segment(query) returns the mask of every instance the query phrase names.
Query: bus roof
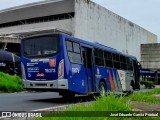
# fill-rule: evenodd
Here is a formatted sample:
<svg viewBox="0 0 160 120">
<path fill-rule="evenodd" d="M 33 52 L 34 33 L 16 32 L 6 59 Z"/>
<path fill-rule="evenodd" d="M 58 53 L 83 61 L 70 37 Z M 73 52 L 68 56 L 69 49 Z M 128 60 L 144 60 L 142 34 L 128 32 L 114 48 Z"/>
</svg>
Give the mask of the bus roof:
<svg viewBox="0 0 160 120">
<path fill-rule="evenodd" d="M 124 56 L 128 56 L 129 58 L 129 56 L 115 49 L 104 45 L 97 42 L 91 42 L 77 38 L 76 38 L 72 36 L 67 35 L 63 33 L 60 33 L 66 35 L 67 37 L 77 41 L 81 43 L 82 43 L 92 46 L 96 48 L 102 49 L 113 53 L 119 54 Z"/>
<path fill-rule="evenodd" d="M 8 54 L 12 54 L 13 53 L 0 49 L 0 53 Z"/>
<path fill-rule="evenodd" d="M 62 35 L 67 36 L 67 38 L 74 40 L 76 40 L 78 42 L 86 44 L 93 47 L 101 49 L 114 53 L 122 55 L 127 57 L 131 57 L 136 58 L 133 56 L 127 55 L 115 49 L 104 45 L 97 42 L 91 42 L 77 38 L 74 37 L 66 34 L 65 33 L 57 32 L 55 33 L 46 33 L 33 35 L 25 38 L 23 39 L 26 39 L 34 37 L 42 36 L 49 35 L 58 34 Z"/>
</svg>

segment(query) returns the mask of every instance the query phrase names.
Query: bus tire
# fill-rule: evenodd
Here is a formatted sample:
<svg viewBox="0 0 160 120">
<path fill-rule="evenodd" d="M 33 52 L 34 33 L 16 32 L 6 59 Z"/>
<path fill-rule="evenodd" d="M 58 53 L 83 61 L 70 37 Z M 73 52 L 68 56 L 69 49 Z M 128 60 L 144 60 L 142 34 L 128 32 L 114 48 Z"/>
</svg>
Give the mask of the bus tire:
<svg viewBox="0 0 160 120">
<path fill-rule="evenodd" d="M 99 91 L 101 96 L 105 96 L 106 94 L 106 85 L 102 80 L 99 85 Z"/>
</svg>

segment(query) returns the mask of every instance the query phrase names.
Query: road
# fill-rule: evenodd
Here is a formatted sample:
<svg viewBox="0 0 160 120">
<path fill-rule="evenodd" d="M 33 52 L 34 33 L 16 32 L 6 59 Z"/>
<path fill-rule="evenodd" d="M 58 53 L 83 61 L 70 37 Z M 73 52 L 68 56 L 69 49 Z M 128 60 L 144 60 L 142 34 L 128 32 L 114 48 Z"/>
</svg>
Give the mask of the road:
<svg viewBox="0 0 160 120">
<path fill-rule="evenodd" d="M 44 93 L 22 93 L 4 94 L 0 94 L 0 111 L 30 111 L 40 109 L 51 107 L 53 107 L 65 105 L 75 103 L 84 102 L 89 101 L 90 98 L 85 96 L 79 96 L 75 97 L 72 101 L 69 101 L 69 102 L 64 99 L 57 93 L 50 92 L 46 92 Z"/>
<path fill-rule="evenodd" d="M 153 89 L 146 88 L 143 86 L 141 86 L 141 89 L 134 92 L 147 92 L 153 90 Z M 160 88 L 160 85 L 156 85 L 155 88 Z"/>
</svg>

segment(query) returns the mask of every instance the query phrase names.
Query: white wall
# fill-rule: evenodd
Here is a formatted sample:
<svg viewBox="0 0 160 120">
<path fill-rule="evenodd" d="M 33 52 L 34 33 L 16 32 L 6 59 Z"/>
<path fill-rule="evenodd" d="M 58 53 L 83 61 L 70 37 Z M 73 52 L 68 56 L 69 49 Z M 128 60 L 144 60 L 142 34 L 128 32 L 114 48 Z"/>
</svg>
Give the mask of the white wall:
<svg viewBox="0 0 160 120">
<path fill-rule="evenodd" d="M 75 8 L 75 17 L 75 18 L 63 20 L 48 22 L 39 23 L 16 26 L 5 28 L 1 28 L 0 31 L 0 35 L 3 34 L 23 33 L 25 32 L 40 31 L 57 29 L 73 33 L 74 36 L 79 38 L 93 42 L 98 42 L 117 49 L 118 50 L 125 53 L 128 53 L 135 56 L 140 60 L 140 44 L 157 42 L 157 36 L 151 33 L 137 25 L 136 25 L 129 21 L 104 8 L 88 0 L 75 0 L 75 5 L 73 10 L 73 4 L 74 4 L 72 0 L 68 2 L 66 2 L 69 0 L 64 0 L 66 1 L 63 5 L 65 6 L 65 4 L 69 7 L 72 7 L 68 10 L 74 11 Z M 47 5 L 46 4 L 44 8 L 48 6 Z M 43 15 L 47 14 L 49 14 L 47 12 Z M 49 12 L 51 15 L 52 11 Z M 58 7 L 57 11 L 60 9 Z M 52 7 L 50 4 L 48 5 Z M 6 16 L 8 15 L 10 14 L 6 14 Z M 10 18 L 10 16 L 7 17 Z M 39 10 L 41 9 L 36 9 Z"/>
<path fill-rule="evenodd" d="M 136 56 L 139 61 L 140 59 L 140 44 L 148 43 L 157 42 L 157 36 L 151 33 L 137 25 L 136 25 L 129 21 L 104 8 L 94 3 L 87 0 L 75 0 L 75 23 L 74 35 L 79 38 L 93 42 L 98 42 L 117 49 L 118 50 L 125 53 Z"/>
</svg>

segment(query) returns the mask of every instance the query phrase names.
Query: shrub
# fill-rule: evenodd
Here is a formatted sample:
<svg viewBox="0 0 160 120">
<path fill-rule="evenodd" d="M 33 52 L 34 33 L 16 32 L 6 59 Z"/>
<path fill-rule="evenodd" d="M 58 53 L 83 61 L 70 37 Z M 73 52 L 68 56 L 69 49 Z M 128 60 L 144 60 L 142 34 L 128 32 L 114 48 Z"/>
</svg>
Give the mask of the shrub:
<svg viewBox="0 0 160 120">
<path fill-rule="evenodd" d="M 11 76 L 7 74 L 0 72 L 0 92 L 10 93 L 15 92 L 19 92 L 23 90 L 22 85 L 22 79 L 21 81 L 20 77 L 16 76 Z"/>
<path fill-rule="evenodd" d="M 145 88 L 155 88 L 155 85 L 153 81 L 141 81 L 140 83 L 141 85 L 145 85 Z"/>
</svg>

